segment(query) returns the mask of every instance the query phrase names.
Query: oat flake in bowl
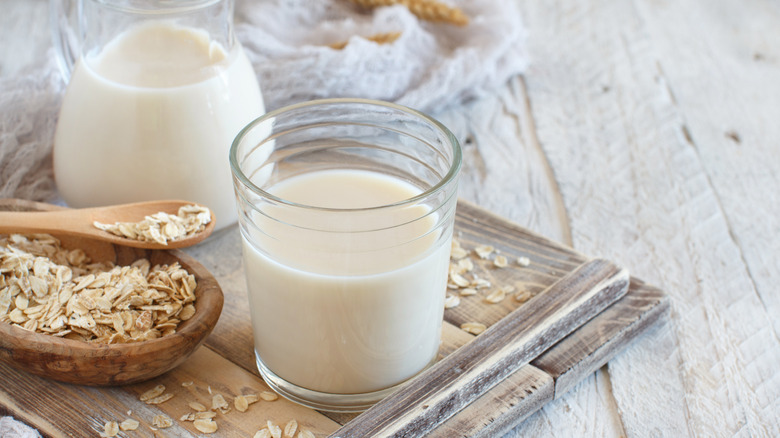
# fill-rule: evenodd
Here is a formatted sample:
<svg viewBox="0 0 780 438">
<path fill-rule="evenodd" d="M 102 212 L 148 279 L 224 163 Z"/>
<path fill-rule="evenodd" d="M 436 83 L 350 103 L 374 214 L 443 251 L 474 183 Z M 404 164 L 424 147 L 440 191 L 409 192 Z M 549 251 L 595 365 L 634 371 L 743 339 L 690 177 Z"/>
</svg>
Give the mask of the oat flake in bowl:
<svg viewBox="0 0 780 438">
<path fill-rule="evenodd" d="M 30 331 L 84 341 L 106 343 L 121 343 L 148 340 L 174 333 L 180 322 L 190 319 L 195 313 L 195 278 L 178 264 L 151 266 L 149 260 L 142 258 L 127 266 L 115 266 L 112 262 L 93 263 L 81 249 L 68 250 L 62 247 L 59 240 L 49 235 L 12 235 L 0 237 L 0 321 L 11 323 Z"/>
<path fill-rule="evenodd" d="M 49 266 L 57 301 L 47 305 L 63 307 L 68 318 L 68 304 L 75 293 L 88 293 L 71 304 L 71 315 L 86 309 L 96 324 L 94 328 L 85 313 L 78 313 L 86 319 L 73 322 L 71 332 L 58 336 L 27 330 L 16 325 L 34 324 L 26 321 L 17 323 L 0 322 L 0 360 L 18 369 L 52 379 L 75 384 L 102 386 L 136 383 L 156 377 L 174 368 L 183 362 L 200 346 L 217 323 L 223 306 L 222 291 L 213 275 L 193 258 L 178 250 L 152 250 L 116 245 L 101 241 L 55 234 L 64 249 L 60 255 L 50 249 L 41 249 L 49 260 L 58 265 L 71 264 L 71 283 L 75 284 L 71 296 L 66 292 L 67 270 Z M 150 275 L 144 277 L 153 289 L 148 298 L 164 293 L 173 298 L 154 301 L 150 304 L 143 302 L 143 292 L 139 298 L 122 298 L 123 286 L 119 285 L 120 295 L 111 289 L 105 275 L 122 277 L 122 270 L 134 271 L 133 264 L 142 275 L 148 267 Z M 0 210 L 48 210 L 60 208 L 52 205 L 19 200 L 0 200 Z M 120 313 L 135 310 L 139 312 L 131 324 L 122 320 L 125 335 L 112 335 L 110 331 L 119 332 L 119 320 L 112 316 L 110 325 L 107 316 L 108 304 L 112 304 L 112 313 L 116 313 L 115 302 Z M 14 287 L 24 288 L 35 297 L 49 291 L 48 283 L 32 279 Z M 28 298 L 26 309 L 19 311 L 28 318 L 37 313 L 54 316 L 46 306 Z M 114 343 L 78 340 L 86 332 L 104 339 L 114 338 Z M 102 265 L 105 273 L 117 268 L 116 275 L 86 271 Z M 10 322 L 10 314 L 18 308 L 15 295 L 5 318 Z M 0 265 L 0 274 L 5 275 L 11 262 L 4 258 Z M 36 277 L 37 253 L 31 264 L 24 265 Z M 108 289 L 108 295 L 92 295 L 91 289 Z M 0 292 L 11 287 L 5 277 L 0 282 Z M 187 320 L 188 306 L 197 305 L 197 311 Z M 38 273 L 45 273 L 44 261 L 37 261 Z M 174 331 L 170 324 L 175 318 L 180 320 Z M 160 273 L 152 274 L 156 265 L 163 267 Z M 12 257 L 26 257 L 11 249 Z M 137 306 L 121 307 L 133 300 Z M 19 305 L 24 306 L 24 298 L 19 298 Z M 147 311 L 150 318 L 140 317 Z"/>
</svg>

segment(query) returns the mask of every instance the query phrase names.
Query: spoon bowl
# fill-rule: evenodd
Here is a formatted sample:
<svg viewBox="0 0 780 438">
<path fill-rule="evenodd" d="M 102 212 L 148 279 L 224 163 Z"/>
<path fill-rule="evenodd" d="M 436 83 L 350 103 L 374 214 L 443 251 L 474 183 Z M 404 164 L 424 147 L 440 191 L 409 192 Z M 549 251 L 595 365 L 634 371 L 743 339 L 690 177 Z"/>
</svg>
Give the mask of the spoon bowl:
<svg viewBox="0 0 780 438">
<path fill-rule="evenodd" d="M 0 200 L 7 210 L 0 211 L 0 234 L 19 233 L 41 233 L 74 236 L 102 241 L 117 245 L 146 249 L 169 249 L 182 248 L 194 245 L 206 239 L 213 232 L 216 222 L 213 211 L 210 211 L 211 219 L 203 230 L 190 236 L 175 240 L 170 240 L 165 244 L 153 241 L 138 240 L 115 235 L 94 226 L 94 222 L 109 224 L 120 222 L 138 222 L 151 215 L 161 212 L 175 215 L 182 206 L 193 205 L 192 201 L 170 200 L 153 201 L 80 209 L 70 209 L 62 208 L 44 211 L 30 211 L 23 200 Z"/>
</svg>

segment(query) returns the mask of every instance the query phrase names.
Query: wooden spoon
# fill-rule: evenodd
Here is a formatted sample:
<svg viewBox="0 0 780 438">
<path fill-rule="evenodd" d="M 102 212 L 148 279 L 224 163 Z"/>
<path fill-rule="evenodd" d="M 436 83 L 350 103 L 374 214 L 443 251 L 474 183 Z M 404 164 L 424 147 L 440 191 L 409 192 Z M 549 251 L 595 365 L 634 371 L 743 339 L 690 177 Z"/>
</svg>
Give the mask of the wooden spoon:
<svg viewBox="0 0 780 438">
<path fill-rule="evenodd" d="M 213 211 L 211 211 L 211 220 L 203 230 L 191 236 L 176 240 L 169 240 L 166 245 L 152 241 L 143 241 L 121 237 L 99 229 L 93 225 L 95 221 L 106 224 L 113 224 L 117 222 L 139 222 L 147 216 L 162 212 L 176 215 L 180 207 L 193 204 L 192 202 L 176 200 L 163 200 L 81 209 L 60 209 L 52 211 L 0 211 L 0 234 L 15 233 L 42 233 L 77 236 L 109 242 L 113 244 L 148 249 L 167 249 L 188 247 L 200 242 L 210 235 L 214 228 L 216 222 Z"/>
</svg>

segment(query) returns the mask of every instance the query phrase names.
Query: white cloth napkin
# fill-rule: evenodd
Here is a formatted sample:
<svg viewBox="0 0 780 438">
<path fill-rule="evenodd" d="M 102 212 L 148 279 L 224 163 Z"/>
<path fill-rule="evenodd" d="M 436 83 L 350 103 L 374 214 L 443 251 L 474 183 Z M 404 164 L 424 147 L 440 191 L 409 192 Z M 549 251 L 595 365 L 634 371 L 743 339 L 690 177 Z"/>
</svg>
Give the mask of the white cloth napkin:
<svg viewBox="0 0 780 438">
<path fill-rule="evenodd" d="M 454 1 L 471 19 L 464 27 L 418 20 L 406 7 L 399 5 L 366 10 L 344 0 L 267 0 L 256 2 L 240 2 L 236 8 L 237 34 L 258 73 L 268 109 L 314 98 L 339 97 L 363 97 L 392 101 L 421 110 L 434 113 L 448 106 L 495 91 L 511 77 L 523 71 L 527 64 L 524 40 L 524 28 L 515 2 L 500 0 L 484 0 Z M 401 32 L 400 36 L 394 43 L 379 45 L 364 38 L 375 34 Z M 327 45 L 345 41 L 350 43 L 342 50 L 332 49 Z"/>
<path fill-rule="evenodd" d="M 7 438 L 40 438 L 41 435 L 35 430 L 9 416 L 0 417 L 0 437 Z"/>
<path fill-rule="evenodd" d="M 471 19 L 464 27 L 419 20 L 401 5 L 365 10 L 346 0 L 236 0 L 236 35 L 244 47 L 257 72 L 268 110 L 291 103 L 324 97 L 362 97 L 392 101 L 434 114 L 447 107 L 497 91 L 512 76 L 522 72 L 527 64 L 522 23 L 515 3 L 502 0 L 447 0 L 461 8 Z M 51 144 L 64 85 L 61 81 L 50 50 L 46 57 L 41 53 L 42 67 L 29 75 L 0 79 L 0 198 L 11 197 L 48 201 L 56 198 L 51 161 Z M 381 45 L 361 37 L 400 31 L 400 36 L 394 43 Z M 348 40 L 347 46 L 340 50 L 329 48 L 328 44 Z"/>
</svg>

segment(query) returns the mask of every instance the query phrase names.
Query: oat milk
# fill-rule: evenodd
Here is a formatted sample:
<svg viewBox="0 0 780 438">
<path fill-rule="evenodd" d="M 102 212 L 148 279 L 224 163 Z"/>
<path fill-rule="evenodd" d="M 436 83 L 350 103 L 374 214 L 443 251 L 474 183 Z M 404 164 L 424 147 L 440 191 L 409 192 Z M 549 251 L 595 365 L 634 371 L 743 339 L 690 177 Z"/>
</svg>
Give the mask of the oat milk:
<svg viewBox="0 0 780 438">
<path fill-rule="evenodd" d="M 234 223 L 236 216 L 228 154 L 230 144 L 241 128 L 264 112 L 264 105 L 253 69 L 238 43 L 227 53 L 203 31 L 163 22 L 140 25 L 122 34 L 105 46 L 102 52 L 79 60 L 73 72 L 62 106 L 55 137 L 54 168 L 57 185 L 63 199 L 71 206 L 84 207 L 156 199 L 184 199 L 206 205 L 215 212 L 218 228 Z"/>
<path fill-rule="evenodd" d="M 383 228 L 394 222 L 422 218 L 404 226 L 368 233 L 309 233 L 304 228 L 289 228 L 275 220 L 320 223 L 307 210 L 274 212 L 274 220 L 255 218 L 263 235 L 252 237 L 270 256 L 244 240 L 244 255 L 256 352 L 267 367 L 280 377 L 296 385 L 320 392 L 349 394 L 371 392 L 395 385 L 415 375 L 435 359 L 439 346 L 451 239 L 442 237 L 442 229 L 436 228 L 437 214 L 426 215 L 426 207 L 418 206 L 411 209 L 392 211 L 391 215 L 351 215 L 356 223 L 370 222 L 370 230 Z M 364 171 L 345 170 L 341 171 L 322 171 L 289 179 L 269 189 L 272 194 L 303 204 L 335 208 L 360 208 L 390 204 L 420 194 L 420 190 L 395 178 Z M 331 229 L 349 229 L 348 218 L 334 218 Z"/>
</svg>

